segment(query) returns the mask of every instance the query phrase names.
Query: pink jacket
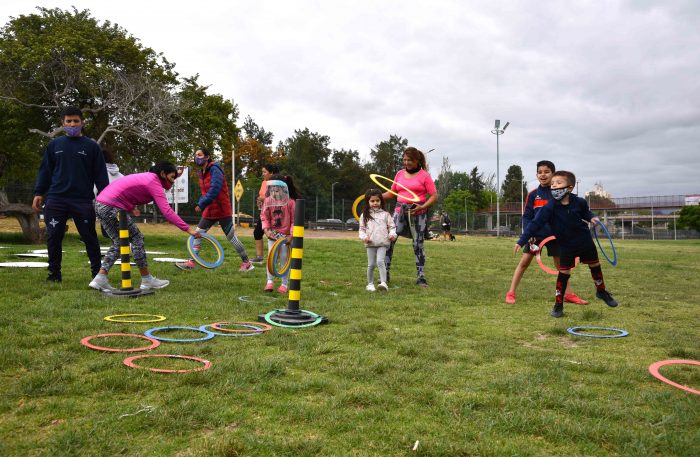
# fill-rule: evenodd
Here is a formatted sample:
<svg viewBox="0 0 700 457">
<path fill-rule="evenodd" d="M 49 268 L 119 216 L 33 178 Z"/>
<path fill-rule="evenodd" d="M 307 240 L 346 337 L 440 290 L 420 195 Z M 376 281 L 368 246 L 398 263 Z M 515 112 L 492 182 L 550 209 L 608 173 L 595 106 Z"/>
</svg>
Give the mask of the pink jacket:
<svg viewBox="0 0 700 457">
<path fill-rule="evenodd" d="M 111 183 L 95 198 L 97 202 L 120 209 L 126 210 L 128 212 L 133 210 L 135 206 L 145 204 L 153 201 L 168 220 L 183 231 L 187 231 L 189 227 L 171 208 L 168 203 L 165 195 L 165 191 L 161 183 L 159 176 L 154 173 L 149 172 L 126 175 L 125 176 Z"/>
<path fill-rule="evenodd" d="M 273 230 L 281 234 L 288 235 L 292 233 L 292 228 L 294 224 L 295 200 L 290 198 L 286 206 L 267 206 L 263 205 L 263 209 L 261 213 L 262 230 Z"/>
</svg>

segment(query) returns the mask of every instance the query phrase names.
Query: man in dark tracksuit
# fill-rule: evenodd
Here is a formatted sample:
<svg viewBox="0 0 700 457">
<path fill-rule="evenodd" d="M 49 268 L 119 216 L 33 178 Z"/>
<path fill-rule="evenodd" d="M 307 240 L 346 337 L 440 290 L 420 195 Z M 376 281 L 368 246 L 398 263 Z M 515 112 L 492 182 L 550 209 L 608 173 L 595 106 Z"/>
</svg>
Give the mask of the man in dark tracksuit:
<svg viewBox="0 0 700 457">
<path fill-rule="evenodd" d="M 93 277 L 99 272 L 101 260 L 99 243 L 95 228 L 96 219 L 93 202 L 95 186 L 100 193 L 109 184 L 105 162 L 100 146 L 93 140 L 82 135 L 83 117 L 81 110 L 75 107 L 67 107 L 63 112 L 62 123 L 66 135 L 53 139 L 46 148 L 38 173 L 34 190 L 33 210 L 40 212 L 42 203 L 47 233 L 47 244 L 49 259 L 49 272 L 48 281 L 61 282 L 62 241 L 64 237 L 67 218 L 72 217 L 85 246 L 90 262 Z"/>
</svg>

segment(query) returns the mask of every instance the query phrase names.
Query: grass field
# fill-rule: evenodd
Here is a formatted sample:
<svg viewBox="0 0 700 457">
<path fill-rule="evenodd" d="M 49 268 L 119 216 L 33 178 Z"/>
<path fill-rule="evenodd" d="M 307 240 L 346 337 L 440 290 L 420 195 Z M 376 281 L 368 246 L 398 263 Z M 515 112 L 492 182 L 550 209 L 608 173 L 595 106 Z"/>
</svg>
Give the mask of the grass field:
<svg viewBox="0 0 700 457">
<path fill-rule="evenodd" d="M 73 233 L 66 238 L 62 285 L 46 285 L 44 269 L 0 269 L 0 456 L 192 456 L 303 455 L 412 456 L 700 456 L 700 397 L 660 382 L 646 371 L 651 363 L 666 359 L 700 359 L 700 242 L 617 241 L 619 266 L 603 265 L 606 283 L 621 305 L 612 310 L 596 299 L 589 272 L 577 267 L 571 280 L 574 291 L 592 302 L 588 306 L 566 305 L 563 319 L 549 317 L 555 279 L 534 267 L 527 271 L 514 306 L 502 302 L 518 259 L 511 256 L 514 239 L 460 238 L 455 242 L 427 242 L 428 290 L 415 287 L 412 249 L 405 239 L 397 247 L 389 293 L 365 292 L 366 256 L 359 240 L 306 238 L 305 242 L 301 307 L 329 317 L 329 325 L 294 330 L 278 328 L 258 337 L 218 337 L 203 343 L 163 343 L 151 353 L 200 356 L 213 362 L 211 370 L 187 374 L 160 374 L 125 367 L 121 361 L 130 354 L 96 352 L 78 344 L 83 337 L 100 333 L 139 333 L 158 325 L 196 326 L 222 320 L 255 320 L 259 313 L 287 305 L 280 295 L 274 304 L 239 302 L 239 295 L 263 296 L 264 268 L 242 275 L 234 249 L 225 244 L 226 264 L 214 271 L 181 272 L 168 264 L 150 263 L 155 275 L 171 280 L 171 285 L 152 296 L 133 300 L 105 298 L 88 287 L 89 269 L 82 245 Z M 186 256 L 185 237 L 174 229 L 145 227 L 147 250 L 167 251 L 172 258 Z M 629 330 L 629 337 L 614 339 L 574 337 L 565 330 L 574 325 L 612 327 Z M 700 390 L 700 366 L 665 366 L 661 373 L 678 383 Z M 103 321 L 104 316 L 120 313 L 152 313 L 168 316 L 166 321 L 154 324 L 120 324 Z M 11 255 L 38 247 L 21 244 L 19 235 L 0 233 L 0 261 L 17 260 Z M 143 365 L 189 369 L 190 363 L 161 359 Z M 141 345 L 141 341 L 119 341 L 115 338 L 94 342 L 107 345 Z M 112 284 L 118 284 L 118 268 L 111 273 Z M 194 337 L 191 333 L 173 332 L 173 337 Z M 253 238 L 242 238 L 250 251 Z"/>
</svg>

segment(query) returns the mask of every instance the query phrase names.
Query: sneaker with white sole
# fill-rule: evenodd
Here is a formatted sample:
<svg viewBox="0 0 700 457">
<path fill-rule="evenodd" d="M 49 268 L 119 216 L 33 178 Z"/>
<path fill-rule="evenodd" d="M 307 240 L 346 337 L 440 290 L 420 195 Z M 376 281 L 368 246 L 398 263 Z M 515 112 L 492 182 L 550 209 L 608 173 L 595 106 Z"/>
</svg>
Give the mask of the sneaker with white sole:
<svg viewBox="0 0 700 457">
<path fill-rule="evenodd" d="M 176 262 L 175 265 L 179 269 L 187 271 L 192 270 L 196 267 L 196 263 L 191 259 L 188 260 L 184 262 Z"/>
<path fill-rule="evenodd" d="M 140 288 L 142 290 L 157 289 L 161 289 L 166 287 L 171 283 L 167 280 L 163 280 L 152 276 L 147 279 L 142 277 Z"/>
<path fill-rule="evenodd" d="M 252 261 L 250 262 L 261 264 L 259 263 L 263 263 L 264 259 L 262 256 L 257 256 L 249 260 Z"/>
<path fill-rule="evenodd" d="M 371 283 L 366 286 L 366 290 L 370 292 L 375 292 L 376 290 L 375 285 Z"/>
<path fill-rule="evenodd" d="M 376 289 L 380 291 L 388 291 L 388 286 L 385 282 L 381 282 L 377 285 Z"/>
<path fill-rule="evenodd" d="M 246 262 L 242 262 L 239 269 L 240 272 L 248 272 L 254 269 L 255 268 L 251 261 L 250 260 Z"/>
<path fill-rule="evenodd" d="M 97 274 L 94 278 L 89 284 L 89 287 L 103 292 L 111 292 L 116 289 L 109 283 L 108 276 L 101 274 Z"/>
</svg>

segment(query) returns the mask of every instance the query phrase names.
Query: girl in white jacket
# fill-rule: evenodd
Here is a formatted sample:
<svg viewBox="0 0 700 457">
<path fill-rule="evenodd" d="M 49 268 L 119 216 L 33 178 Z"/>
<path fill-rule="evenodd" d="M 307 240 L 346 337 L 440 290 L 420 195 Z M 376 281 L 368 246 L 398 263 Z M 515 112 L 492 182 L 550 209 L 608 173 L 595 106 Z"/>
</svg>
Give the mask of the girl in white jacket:
<svg viewBox="0 0 700 457">
<path fill-rule="evenodd" d="M 360 217 L 359 230 L 359 237 L 364 243 L 367 249 L 368 264 L 367 275 L 368 283 L 365 290 L 372 292 L 376 291 L 373 276 L 375 266 L 378 266 L 380 279 L 377 289 L 384 291 L 388 291 L 385 258 L 386 252 L 392 241 L 396 240 L 397 236 L 395 224 L 391 215 L 385 209 L 385 205 L 381 189 L 369 189 L 364 197 L 365 207 Z"/>
</svg>

